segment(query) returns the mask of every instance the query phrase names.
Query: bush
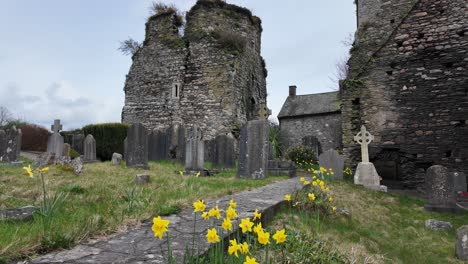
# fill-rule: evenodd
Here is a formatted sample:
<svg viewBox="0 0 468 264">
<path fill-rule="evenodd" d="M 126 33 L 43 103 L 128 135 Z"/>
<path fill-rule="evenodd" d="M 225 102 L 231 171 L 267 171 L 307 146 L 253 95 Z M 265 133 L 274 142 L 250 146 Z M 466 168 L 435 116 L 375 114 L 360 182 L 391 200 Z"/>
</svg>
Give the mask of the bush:
<svg viewBox="0 0 468 264">
<path fill-rule="evenodd" d="M 47 150 L 47 144 L 50 133 L 46 128 L 33 124 L 24 124 L 20 127 L 22 131 L 22 143 L 21 150 L 32 151 L 39 151 L 43 152 Z"/>
<path fill-rule="evenodd" d="M 283 154 L 284 147 L 283 140 L 283 136 L 280 129 L 279 125 L 275 123 L 271 122 L 269 122 L 270 127 L 269 136 L 270 145 L 272 150 L 273 155 L 275 159 L 281 159 L 281 158 Z"/>
<path fill-rule="evenodd" d="M 310 147 L 299 145 L 301 146 L 296 146 L 289 149 L 287 154 L 287 158 L 292 161 L 295 162 L 298 167 L 308 169 L 314 164 L 317 162 L 316 155 L 316 154 Z"/>
<path fill-rule="evenodd" d="M 126 137 L 127 133 L 128 125 L 119 123 L 106 123 L 102 124 L 96 124 L 88 125 L 82 128 L 85 136 L 89 134 L 93 135 L 93 136 L 96 141 L 96 151 L 97 157 L 103 160 L 111 160 L 113 152 L 123 153 L 123 142 Z"/>
<path fill-rule="evenodd" d="M 70 151 L 70 155 L 71 159 L 76 159 L 74 158 L 80 157 L 80 153 L 78 153 L 75 149 L 71 148 Z"/>
</svg>

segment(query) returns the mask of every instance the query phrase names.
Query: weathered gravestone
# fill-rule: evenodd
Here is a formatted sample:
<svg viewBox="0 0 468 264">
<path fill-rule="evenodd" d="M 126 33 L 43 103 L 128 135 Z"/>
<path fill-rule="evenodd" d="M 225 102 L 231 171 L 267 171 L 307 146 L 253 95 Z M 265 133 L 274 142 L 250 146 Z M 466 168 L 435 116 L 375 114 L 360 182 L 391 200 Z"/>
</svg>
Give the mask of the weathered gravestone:
<svg viewBox="0 0 468 264">
<path fill-rule="evenodd" d="M 148 140 L 147 136 L 148 134 L 146 129 L 141 123 L 137 123 L 131 125 L 128 129 L 127 133 L 125 153 L 126 154 L 125 158 L 127 166 L 136 168 L 145 169 L 149 169 L 148 162 Z"/>
<path fill-rule="evenodd" d="M 231 168 L 235 167 L 235 148 L 236 140 L 230 135 L 219 135 L 213 140 L 214 145 L 212 149 L 212 154 L 211 156 L 213 165 L 219 168 Z"/>
<path fill-rule="evenodd" d="M 128 140 L 128 136 L 124 139 L 123 144 L 123 156 L 125 160 L 127 156 Z"/>
<path fill-rule="evenodd" d="M 88 163 L 91 162 L 95 162 L 97 161 L 96 154 L 96 142 L 94 138 L 91 134 L 88 134 L 85 139 L 84 142 L 83 148 L 84 150 L 84 154 L 83 161 Z"/>
<path fill-rule="evenodd" d="M 185 148 L 186 148 L 185 159 L 185 169 L 188 173 L 205 171 L 203 170 L 204 163 L 204 147 L 203 136 L 201 130 L 196 126 L 187 129 L 187 138 Z"/>
<path fill-rule="evenodd" d="M 448 212 L 461 212 L 462 209 L 457 207 L 457 200 L 458 192 L 466 192 L 466 179 L 464 173 L 451 172 L 445 167 L 438 165 L 434 165 L 429 168 L 426 173 L 425 183 L 427 196 L 427 203 L 425 206 L 426 209 L 431 211 Z"/>
<path fill-rule="evenodd" d="M 16 127 L 12 127 L 11 129 L 4 130 L 0 130 L 0 162 L 14 162 L 19 160 L 21 147 L 21 138 L 22 136 L 21 129 L 16 129 Z"/>
<path fill-rule="evenodd" d="M 148 155 L 149 155 L 148 159 L 151 161 L 157 161 L 166 160 L 170 159 L 171 134 L 171 129 L 165 129 L 163 130 L 153 130 L 148 136 Z"/>
<path fill-rule="evenodd" d="M 361 145 L 361 151 L 362 161 L 358 165 L 354 177 L 354 183 L 357 185 L 362 185 L 367 188 L 375 190 L 386 191 L 386 186 L 380 186 L 380 177 L 377 172 L 374 165 L 369 161 L 369 157 L 368 146 L 373 140 L 374 136 L 369 133 L 363 125 L 360 132 L 353 138 Z"/>
<path fill-rule="evenodd" d="M 47 153 L 53 153 L 55 154 L 55 158 L 58 158 L 62 156 L 63 150 L 64 138 L 60 135 L 59 131 L 62 129 L 62 125 L 60 124 L 60 120 L 56 119 L 51 127 L 52 132 L 54 133 L 49 137 L 47 147 Z"/>
<path fill-rule="evenodd" d="M 112 157 L 112 161 L 111 161 L 113 166 L 116 166 L 120 164 L 123 158 L 121 154 L 117 153 L 113 153 Z"/>
<path fill-rule="evenodd" d="M 64 143 L 63 146 L 62 156 L 65 157 L 70 158 L 70 154 L 71 148 L 70 144 L 66 143 Z"/>
<path fill-rule="evenodd" d="M 253 120 L 246 123 L 248 124 L 241 129 L 240 142 L 240 149 L 237 176 L 241 178 L 251 178 L 255 179 L 264 178 L 267 176 L 267 171 L 269 147 L 269 126 L 267 120 Z"/>
<path fill-rule="evenodd" d="M 343 179 L 344 161 L 345 161 L 344 156 L 339 154 L 336 150 L 332 149 L 330 149 L 319 155 L 319 165 L 327 169 L 331 168 L 335 174 L 331 175 L 330 175 L 332 179 L 339 179 L 339 180 Z"/>
<path fill-rule="evenodd" d="M 463 261 L 468 261 L 468 225 L 465 225 L 457 229 L 456 251 L 456 254 L 457 258 Z"/>
</svg>

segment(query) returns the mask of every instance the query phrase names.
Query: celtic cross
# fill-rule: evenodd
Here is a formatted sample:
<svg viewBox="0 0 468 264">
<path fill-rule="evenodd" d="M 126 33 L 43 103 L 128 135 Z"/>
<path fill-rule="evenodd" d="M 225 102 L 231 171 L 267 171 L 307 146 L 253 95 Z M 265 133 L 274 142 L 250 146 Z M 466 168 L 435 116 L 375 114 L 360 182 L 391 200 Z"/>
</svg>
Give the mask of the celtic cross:
<svg viewBox="0 0 468 264">
<path fill-rule="evenodd" d="M 58 133 L 61 129 L 62 131 L 62 125 L 60 124 L 60 120 L 58 119 L 56 120 L 54 120 L 54 124 L 51 126 L 51 130 L 55 133 Z"/>
<path fill-rule="evenodd" d="M 363 125 L 361 128 L 360 132 L 355 136 L 354 135 L 354 140 L 360 144 L 361 146 L 361 150 L 362 162 L 369 162 L 369 158 L 368 145 L 374 140 L 374 136 L 370 134 L 371 133 L 367 131 L 365 126 Z"/>
</svg>

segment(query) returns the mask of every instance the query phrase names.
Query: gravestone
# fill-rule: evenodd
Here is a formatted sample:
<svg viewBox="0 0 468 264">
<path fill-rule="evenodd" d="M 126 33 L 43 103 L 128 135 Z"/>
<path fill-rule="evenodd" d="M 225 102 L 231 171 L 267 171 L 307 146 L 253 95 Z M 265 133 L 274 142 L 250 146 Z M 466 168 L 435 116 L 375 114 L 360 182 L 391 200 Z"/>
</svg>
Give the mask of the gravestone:
<svg viewBox="0 0 468 264">
<path fill-rule="evenodd" d="M 125 150 L 126 154 L 125 160 L 128 167 L 131 167 L 143 169 L 149 169 L 148 162 L 148 139 L 147 135 L 148 135 L 146 128 L 140 123 L 136 123 L 131 125 L 128 129 L 126 141 L 126 146 Z"/>
<path fill-rule="evenodd" d="M 71 136 L 71 140 L 70 144 L 72 148 L 73 149 L 79 153 L 82 154 L 84 153 L 84 149 L 83 148 L 84 144 L 84 140 L 85 138 L 83 134 L 74 134 Z"/>
<path fill-rule="evenodd" d="M 120 164 L 122 160 L 122 155 L 118 153 L 113 153 L 112 157 L 112 161 L 111 161 L 113 166 L 116 166 Z"/>
<path fill-rule="evenodd" d="M 368 145 L 374 140 L 374 136 L 369 133 L 363 125 L 360 132 L 353 139 L 361 145 L 361 151 L 362 161 L 358 165 L 354 177 L 354 183 L 357 185 L 362 185 L 367 188 L 371 189 L 376 190 L 386 191 L 386 187 L 380 185 L 380 177 L 377 172 L 373 163 L 369 162 L 369 158 Z"/>
<path fill-rule="evenodd" d="M 457 258 L 463 261 L 468 261 L 468 225 L 465 225 L 457 229 L 456 240 L 456 246 L 455 244 L 456 250 L 456 254 Z"/>
<path fill-rule="evenodd" d="M 171 159 L 174 159 L 180 161 L 181 163 L 185 163 L 186 145 L 186 130 L 184 126 L 176 124 L 176 125 L 170 127 L 171 135 L 171 143 L 169 151 Z"/>
<path fill-rule="evenodd" d="M 84 154 L 83 161 L 87 163 L 91 162 L 95 162 L 97 161 L 96 154 L 96 142 L 94 138 L 91 134 L 88 134 L 85 139 L 84 142 L 83 148 L 84 150 Z"/>
<path fill-rule="evenodd" d="M 185 159 L 185 169 L 188 173 L 193 172 L 198 172 L 203 171 L 204 161 L 204 147 L 203 136 L 201 130 L 196 126 L 187 129 L 187 138 L 185 148 L 186 148 Z"/>
<path fill-rule="evenodd" d="M 214 140 L 212 148 L 213 153 L 212 158 L 213 165 L 220 168 L 235 168 L 235 146 L 236 140 L 230 135 L 218 135 Z"/>
<path fill-rule="evenodd" d="M 0 130 L 0 162 L 6 162 L 11 163 L 19 160 L 20 156 L 21 144 L 21 138 L 22 136 L 21 129 L 17 129 L 13 126 L 11 129 L 4 130 Z"/>
<path fill-rule="evenodd" d="M 62 125 L 60 124 L 60 120 L 56 119 L 51 127 L 51 129 L 53 132 L 51 136 L 49 137 L 47 147 L 47 152 L 49 153 L 53 153 L 55 154 L 55 158 L 58 158 L 62 156 L 63 150 L 64 138 L 60 135 L 59 131 L 62 129 Z"/>
<path fill-rule="evenodd" d="M 325 152 L 319 155 L 319 165 L 327 169 L 332 168 L 334 173 L 335 174 L 329 176 L 333 179 L 339 179 L 339 180 L 343 179 L 344 162 L 345 160 L 344 156 L 339 154 L 336 150 L 332 149 L 330 149 Z"/>
<path fill-rule="evenodd" d="M 466 179 L 464 173 L 451 172 L 445 167 L 438 165 L 433 165 L 427 171 L 425 180 L 427 199 L 426 209 L 431 211 L 446 212 L 458 212 L 463 209 L 457 207 L 457 200 L 458 192 L 466 192 Z"/>
<path fill-rule="evenodd" d="M 169 160 L 169 151 L 171 144 L 171 137 L 169 128 L 164 130 L 153 130 L 148 136 L 148 158 L 150 161 L 154 161 Z"/>
<path fill-rule="evenodd" d="M 70 155 L 71 148 L 70 144 L 66 143 L 64 143 L 63 147 L 62 156 L 64 157 L 68 157 L 69 159 Z"/>
<path fill-rule="evenodd" d="M 246 123 L 248 124 L 241 129 L 240 138 L 240 151 L 239 156 L 237 177 L 244 178 L 251 178 L 256 179 L 267 177 L 268 154 L 269 150 L 269 126 L 267 120 L 263 119 L 264 120 L 253 120 Z"/>
<path fill-rule="evenodd" d="M 126 161 L 127 156 L 128 140 L 128 135 L 124 140 L 123 145 L 123 149 L 124 147 L 123 152 L 123 156 Z"/>
</svg>

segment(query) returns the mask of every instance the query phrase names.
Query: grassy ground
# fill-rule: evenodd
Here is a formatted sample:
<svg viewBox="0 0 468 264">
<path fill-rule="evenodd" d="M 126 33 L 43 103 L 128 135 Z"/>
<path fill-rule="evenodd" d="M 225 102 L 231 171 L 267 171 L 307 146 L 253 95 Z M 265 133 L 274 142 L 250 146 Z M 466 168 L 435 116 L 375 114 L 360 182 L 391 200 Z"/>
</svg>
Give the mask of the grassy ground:
<svg viewBox="0 0 468 264">
<path fill-rule="evenodd" d="M 272 227 L 280 228 L 284 226 L 294 238 L 287 255 L 290 263 L 309 263 L 300 261 L 307 254 L 312 254 L 307 258 L 326 259 L 328 260 L 314 263 L 432 263 L 463 263 L 455 258 L 455 234 L 458 227 L 468 224 L 468 213 L 462 214 L 449 214 L 428 212 L 423 209 L 424 202 L 399 195 L 370 191 L 345 181 L 331 183 L 331 192 L 337 207 L 347 209 L 353 214 L 350 218 L 336 215 L 318 220 L 315 214 L 303 212 L 291 211 L 287 208 L 278 216 Z M 447 231 L 435 231 L 424 228 L 426 219 L 435 219 L 452 222 L 454 229 Z M 280 260 L 280 255 L 278 251 L 275 259 Z M 322 253 L 316 252 L 321 249 Z"/>
<path fill-rule="evenodd" d="M 183 176 L 176 172 L 184 169 L 181 165 L 171 162 L 150 163 L 151 170 L 145 171 L 151 175 L 151 181 L 149 185 L 142 187 L 136 187 L 134 183 L 134 176 L 143 171 L 120 166 L 114 167 L 108 162 L 102 163 L 86 164 L 84 172 L 78 176 L 57 168 L 51 168 L 47 175 L 51 193 L 62 191 L 68 194 L 68 199 L 53 219 L 52 228 L 52 233 L 44 239 L 41 222 L 37 215 L 32 221 L 22 222 L 10 222 L 0 221 L 0 263 L 8 258 L 17 258 L 45 252 L 58 248 L 67 248 L 86 238 L 103 236 L 113 232 L 125 230 L 128 226 L 137 224 L 156 215 L 165 215 L 175 213 L 188 206 L 195 200 L 213 198 L 261 186 L 285 177 L 271 177 L 264 180 L 247 180 L 234 178 L 235 170 L 227 171 L 210 178 Z M 39 205 L 41 201 L 41 190 L 38 185 L 38 176 L 32 179 L 24 175 L 22 168 L 8 168 L 0 167 L 0 209 L 11 208 L 29 205 Z"/>
</svg>

